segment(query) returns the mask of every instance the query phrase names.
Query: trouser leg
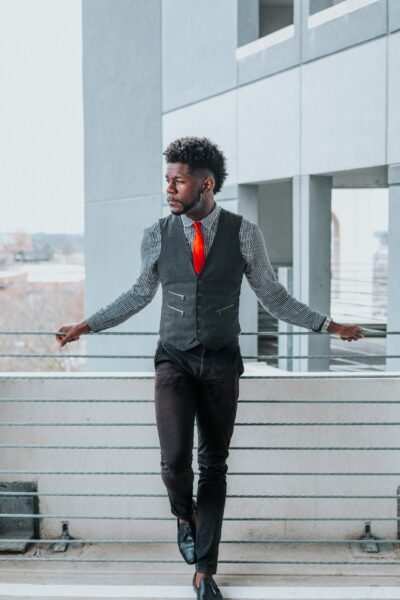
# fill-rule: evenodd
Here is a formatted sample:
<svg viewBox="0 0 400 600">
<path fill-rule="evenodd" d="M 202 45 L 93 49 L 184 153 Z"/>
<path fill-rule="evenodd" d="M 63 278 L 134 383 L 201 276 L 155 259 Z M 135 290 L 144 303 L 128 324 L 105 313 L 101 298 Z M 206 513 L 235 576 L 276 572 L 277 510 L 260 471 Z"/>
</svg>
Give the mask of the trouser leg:
<svg viewBox="0 0 400 600">
<path fill-rule="evenodd" d="M 239 392 L 239 381 L 240 371 L 234 365 L 239 363 L 232 362 L 223 373 L 216 377 L 204 378 L 201 384 L 201 396 L 199 400 L 197 416 L 199 477 L 197 499 L 196 548 L 197 559 L 196 570 L 203 573 L 212 574 L 216 573 L 226 495 L 226 475 L 228 468 L 226 462 L 229 452 L 229 447 L 237 411 L 237 403 Z"/>
<path fill-rule="evenodd" d="M 172 514 L 188 519 L 192 514 L 193 481 L 192 458 L 194 423 L 197 401 L 197 386 L 191 377 L 171 361 L 165 360 L 155 365 L 155 401 L 156 419 L 161 451 L 161 476 L 167 490 Z"/>
</svg>

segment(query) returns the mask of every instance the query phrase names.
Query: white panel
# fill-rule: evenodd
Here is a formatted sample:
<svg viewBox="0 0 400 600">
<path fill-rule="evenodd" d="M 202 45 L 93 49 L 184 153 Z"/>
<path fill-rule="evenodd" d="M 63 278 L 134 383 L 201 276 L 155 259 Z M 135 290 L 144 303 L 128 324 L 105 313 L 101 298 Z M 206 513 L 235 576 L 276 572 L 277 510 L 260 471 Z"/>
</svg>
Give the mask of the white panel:
<svg viewBox="0 0 400 600">
<path fill-rule="evenodd" d="M 298 68 L 288 71 L 240 88 L 238 92 L 238 110 L 239 122 L 238 137 L 239 183 L 255 182 L 277 178 L 290 177 L 299 172 L 299 75 Z"/>
<path fill-rule="evenodd" d="M 226 156 L 228 175 L 224 185 L 237 183 L 237 150 L 236 115 L 236 90 L 168 113 L 163 116 L 163 150 L 171 142 L 177 138 L 184 136 L 191 136 L 208 137 L 219 146 Z"/>
<path fill-rule="evenodd" d="M 384 38 L 373 41 L 304 65 L 302 75 L 302 173 L 313 173 L 385 164 L 385 115 L 386 111 L 385 98 L 385 69 L 386 51 Z"/>
</svg>

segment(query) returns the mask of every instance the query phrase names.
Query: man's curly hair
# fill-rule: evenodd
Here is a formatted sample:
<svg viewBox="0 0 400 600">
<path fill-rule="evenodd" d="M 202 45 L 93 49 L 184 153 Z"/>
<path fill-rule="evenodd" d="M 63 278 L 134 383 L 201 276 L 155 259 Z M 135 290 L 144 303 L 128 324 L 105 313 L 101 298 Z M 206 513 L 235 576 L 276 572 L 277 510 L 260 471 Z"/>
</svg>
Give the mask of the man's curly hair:
<svg viewBox="0 0 400 600">
<path fill-rule="evenodd" d="M 197 172 L 206 171 L 211 172 L 215 179 L 214 194 L 218 193 L 221 189 L 227 175 L 226 166 L 226 158 L 218 146 L 205 137 L 182 137 L 169 144 L 164 153 L 167 163 L 173 163 L 180 162 L 188 165 L 188 170 L 191 175 Z"/>
</svg>

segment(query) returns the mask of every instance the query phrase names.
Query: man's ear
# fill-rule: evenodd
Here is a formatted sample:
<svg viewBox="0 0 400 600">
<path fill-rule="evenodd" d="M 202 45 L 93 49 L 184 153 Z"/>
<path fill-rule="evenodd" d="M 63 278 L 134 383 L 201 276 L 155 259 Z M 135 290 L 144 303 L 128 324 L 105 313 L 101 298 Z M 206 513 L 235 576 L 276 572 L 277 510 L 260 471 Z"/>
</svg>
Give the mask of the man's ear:
<svg viewBox="0 0 400 600">
<path fill-rule="evenodd" d="M 215 182 L 212 176 L 207 176 L 203 184 L 203 191 L 205 192 L 209 192 L 213 190 L 215 185 Z"/>
</svg>

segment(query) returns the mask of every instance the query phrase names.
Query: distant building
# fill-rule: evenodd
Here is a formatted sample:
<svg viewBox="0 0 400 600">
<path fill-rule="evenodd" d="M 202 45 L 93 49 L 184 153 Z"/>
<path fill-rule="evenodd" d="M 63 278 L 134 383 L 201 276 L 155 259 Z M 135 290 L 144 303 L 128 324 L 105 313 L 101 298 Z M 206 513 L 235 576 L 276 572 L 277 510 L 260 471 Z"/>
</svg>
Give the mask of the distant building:
<svg viewBox="0 0 400 600">
<path fill-rule="evenodd" d="M 33 247 L 32 249 L 19 251 L 14 254 L 14 260 L 17 262 L 30 262 L 49 261 L 53 258 L 54 252 L 49 244 L 38 247 Z"/>
<path fill-rule="evenodd" d="M 14 254 L 16 251 L 16 244 L 13 235 L 8 233 L 0 232 L 0 269 L 4 269 L 10 265 L 14 262 Z"/>
<path fill-rule="evenodd" d="M 0 299 L 6 297 L 10 299 L 16 295 L 21 295 L 26 293 L 28 289 L 28 277 L 26 272 L 10 271 L 0 271 Z"/>
</svg>

